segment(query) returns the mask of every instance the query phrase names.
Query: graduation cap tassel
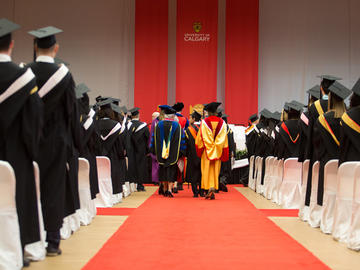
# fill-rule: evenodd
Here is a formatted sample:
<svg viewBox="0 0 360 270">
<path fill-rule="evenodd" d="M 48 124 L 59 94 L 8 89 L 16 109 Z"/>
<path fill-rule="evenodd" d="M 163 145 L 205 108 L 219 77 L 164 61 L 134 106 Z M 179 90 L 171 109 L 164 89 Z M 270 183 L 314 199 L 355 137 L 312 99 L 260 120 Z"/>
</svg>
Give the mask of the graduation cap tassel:
<svg viewBox="0 0 360 270">
<path fill-rule="evenodd" d="M 36 52 L 35 48 L 36 42 L 36 38 L 34 39 L 33 50 L 33 60 L 35 63 L 36 59 Z"/>
</svg>

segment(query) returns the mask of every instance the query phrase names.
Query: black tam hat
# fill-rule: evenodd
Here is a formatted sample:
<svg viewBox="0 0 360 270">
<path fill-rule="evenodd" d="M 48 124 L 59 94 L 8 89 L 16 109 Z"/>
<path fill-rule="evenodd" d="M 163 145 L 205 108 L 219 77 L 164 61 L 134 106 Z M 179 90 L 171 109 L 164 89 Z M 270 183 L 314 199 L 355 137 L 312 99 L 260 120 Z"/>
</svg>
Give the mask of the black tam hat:
<svg viewBox="0 0 360 270">
<path fill-rule="evenodd" d="M 204 110 L 209 112 L 211 113 L 215 113 L 217 112 L 217 108 L 222 104 L 219 102 L 212 102 L 210 103 L 209 103 L 204 106 Z"/>
<path fill-rule="evenodd" d="M 140 108 L 136 107 L 131 109 L 128 111 L 132 114 L 130 115 L 133 116 L 133 117 L 138 115 L 139 113 Z"/>
<path fill-rule="evenodd" d="M 192 114 L 191 113 L 192 118 L 194 118 L 196 122 L 200 121 L 202 116 L 201 115 L 201 114 L 194 110 Z"/>
<path fill-rule="evenodd" d="M 253 122 L 257 120 L 258 120 L 258 115 L 256 114 L 254 114 L 250 116 L 249 119 L 252 123 Z"/>
<path fill-rule="evenodd" d="M 183 110 L 184 106 L 185 105 L 181 102 L 179 102 L 175 103 L 172 107 L 176 112 L 181 112 Z"/>
</svg>

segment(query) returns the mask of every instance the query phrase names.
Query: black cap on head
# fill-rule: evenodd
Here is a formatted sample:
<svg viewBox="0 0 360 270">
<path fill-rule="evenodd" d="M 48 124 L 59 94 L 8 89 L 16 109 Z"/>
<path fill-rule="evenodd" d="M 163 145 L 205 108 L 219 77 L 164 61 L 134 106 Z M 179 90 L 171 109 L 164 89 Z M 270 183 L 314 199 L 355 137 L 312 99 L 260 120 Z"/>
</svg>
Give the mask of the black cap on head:
<svg viewBox="0 0 360 270">
<path fill-rule="evenodd" d="M 219 102 L 212 102 L 210 103 L 209 103 L 205 105 L 204 106 L 204 110 L 211 113 L 215 113 L 217 112 L 217 108 L 222 104 Z"/>
<path fill-rule="evenodd" d="M 20 28 L 20 26 L 19 25 L 14 23 L 11 21 L 4 18 L 1 18 L 0 21 L 0 38 L 4 38 L 3 37 L 10 34 L 16 30 Z"/>
<path fill-rule="evenodd" d="M 261 116 L 265 118 L 270 119 L 272 116 L 272 114 L 268 109 L 264 108 L 260 113 Z"/>
<path fill-rule="evenodd" d="M 281 113 L 277 111 L 276 110 L 273 114 L 272 112 L 272 117 L 270 118 L 278 121 L 282 120 L 281 119 Z"/>
<path fill-rule="evenodd" d="M 321 90 L 320 89 L 320 85 L 315 85 L 315 86 L 308 90 L 307 89 L 307 93 L 313 97 L 317 98 L 315 99 L 320 99 L 320 94 Z"/>
<path fill-rule="evenodd" d="M 334 94 L 340 98 L 344 100 L 345 99 L 351 94 L 351 90 L 350 90 L 346 87 L 338 82 L 334 82 L 329 88 L 329 91 Z"/>
<path fill-rule="evenodd" d="M 172 107 L 168 106 L 168 107 L 163 108 L 164 113 L 168 115 L 175 114 L 177 111 Z"/>
<path fill-rule="evenodd" d="M 120 108 L 121 112 L 124 112 L 122 113 L 127 114 L 128 110 L 127 110 L 126 106 L 121 106 Z"/>
<path fill-rule="evenodd" d="M 96 106 L 102 108 L 100 109 L 111 108 L 111 103 L 113 102 L 109 99 L 106 99 L 102 100 L 98 102 L 95 104 Z"/>
<path fill-rule="evenodd" d="M 291 101 L 291 103 L 295 105 L 299 108 L 300 112 L 305 106 L 306 108 L 306 105 L 302 103 L 295 100 Z"/>
<path fill-rule="evenodd" d="M 321 83 L 321 87 L 322 86 L 324 90 L 327 90 L 334 82 L 338 80 L 342 80 L 342 78 L 330 75 L 319 75 L 321 76 L 317 76 L 317 77 L 322 79 Z"/>
<path fill-rule="evenodd" d="M 120 112 L 122 112 L 120 107 L 117 105 L 113 103 L 110 104 L 112 110 L 117 113 L 120 114 L 122 113 Z"/>
<path fill-rule="evenodd" d="M 301 112 L 303 106 L 299 106 L 298 104 L 292 102 L 288 103 L 289 112 L 291 110 L 294 110 L 298 112 Z"/>
<path fill-rule="evenodd" d="M 27 32 L 31 35 L 35 37 L 36 45 L 37 43 L 38 48 L 47 49 L 51 47 L 56 43 L 56 39 L 55 35 L 60 33 L 63 32 L 62 30 L 52 26 L 47 26 L 49 27 L 46 27 L 31 31 Z"/>
<path fill-rule="evenodd" d="M 249 119 L 252 123 L 253 122 L 257 120 L 258 120 L 258 115 L 256 114 L 254 114 L 250 116 Z"/>
<path fill-rule="evenodd" d="M 139 113 L 140 108 L 136 107 L 129 110 L 129 111 L 131 114 L 131 116 L 137 116 Z"/>
<path fill-rule="evenodd" d="M 177 111 L 175 112 L 181 112 L 184 107 L 184 104 L 182 102 L 178 102 L 176 103 L 171 107 L 175 110 Z"/>
<path fill-rule="evenodd" d="M 77 85 L 75 89 L 76 98 L 78 99 L 82 98 L 84 94 L 91 91 L 84 83 L 80 83 L 82 84 Z"/>
<path fill-rule="evenodd" d="M 360 96 L 360 77 L 353 87 L 352 90 L 356 95 Z"/>
<path fill-rule="evenodd" d="M 287 102 L 285 102 L 284 107 L 283 106 L 284 111 L 289 111 L 289 103 Z"/>
<path fill-rule="evenodd" d="M 194 118 L 196 122 L 200 121 L 202 116 L 201 115 L 201 114 L 194 110 L 192 114 L 191 113 L 192 118 Z"/>
</svg>

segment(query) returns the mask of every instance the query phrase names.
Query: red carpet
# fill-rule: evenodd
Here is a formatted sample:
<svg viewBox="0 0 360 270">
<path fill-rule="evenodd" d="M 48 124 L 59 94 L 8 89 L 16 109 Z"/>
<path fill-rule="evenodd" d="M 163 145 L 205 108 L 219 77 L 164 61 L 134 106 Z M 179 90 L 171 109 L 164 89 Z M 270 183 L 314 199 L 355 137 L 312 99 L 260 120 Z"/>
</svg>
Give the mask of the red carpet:
<svg viewBox="0 0 360 270">
<path fill-rule="evenodd" d="M 267 216 L 270 217 L 297 217 L 299 212 L 299 210 L 297 209 L 258 209 Z"/>
<path fill-rule="evenodd" d="M 83 269 L 129 269 L 133 270 L 154 269 L 182 269 L 222 269 L 274 269 L 278 270 L 287 269 L 330 269 L 267 218 L 262 212 L 257 210 L 250 202 L 231 186 L 228 193 L 217 194 L 215 201 L 208 201 L 201 198 L 192 198 L 191 192 L 186 189 L 172 199 L 162 197 L 155 194 L 142 205 L 133 212 L 127 220 Z"/>
<path fill-rule="evenodd" d="M 136 208 L 97 208 L 97 215 L 102 215 L 119 216 L 127 216 L 131 214 Z"/>
</svg>

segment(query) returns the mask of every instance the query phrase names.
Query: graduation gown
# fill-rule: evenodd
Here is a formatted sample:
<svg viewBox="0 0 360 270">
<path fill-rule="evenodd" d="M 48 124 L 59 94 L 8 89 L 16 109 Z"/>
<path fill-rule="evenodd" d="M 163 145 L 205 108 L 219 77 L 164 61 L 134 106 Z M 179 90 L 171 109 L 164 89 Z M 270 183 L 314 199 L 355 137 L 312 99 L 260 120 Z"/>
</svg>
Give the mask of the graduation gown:
<svg viewBox="0 0 360 270">
<path fill-rule="evenodd" d="M 187 162 L 187 166 L 186 171 L 185 180 L 193 185 L 196 185 L 201 183 L 201 160 L 197 155 L 195 144 L 196 137 L 199 130 L 199 124 L 191 124 L 185 131 L 186 152 Z"/>
<path fill-rule="evenodd" d="M 309 116 L 308 121 L 309 119 L 308 132 L 308 137 L 307 135 L 308 140 L 306 148 L 305 157 L 310 158 L 309 170 L 308 174 L 307 185 L 305 200 L 305 205 L 308 206 L 310 205 L 310 201 L 312 184 L 312 167 L 316 160 L 313 149 L 317 147 L 317 146 L 318 145 L 314 144 L 313 135 L 313 127 L 319 116 L 327 112 L 328 105 L 328 101 L 326 100 L 321 99 L 316 101 L 310 106 L 309 111 Z"/>
<path fill-rule="evenodd" d="M 254 156 L 255 150 L 255 146 L 257 137 L 258 137 L 257 133 L 255 129 L 255 125 L 251 125 L 245 130 L 246 140 L 246 145 L 249 159 L 253 154 Z"/>
<path fill-rule="evenodd" d="M 180 157 L 185 154 L 186 147 L 184 135 L 180 124 L 175 121 L 168 119 L 164 119 L 166 120 L 159 121 L 155 128 L 154 136 L 152 137 L 151 144 L 151 152 L 155 154 L 159 165 L 159 181 L 164 182 L 175 182 L 177 179 L 177 172 L 178 168 L 177 163 Z"/>
<path fill-rule="evenodd" d="M 126 168 L 125 157 L 125 151 L 124 142 L 122 134 L 126 128 L 119 123 L 113 120 L 106 118 L 98 120 L 98 125 L 100 136 L 100 152 L 98 155 L 106 156 L 110 159 L 111 163 L 111 174 L 112 182 L 113 194 L 117 194 L 122 192 L 122 186 L 125 181 L 124 177 Z"/>
<path fill-rule="evenodd" d="M 339 164 L 349 161 L 360 161 L 360 106 L 351 109 L 342 116 L 341 123 L 341 132 L 340 145 L 339 160 Z"/>
<path fill-rule="evenodd" d="M 202 120 L 199 131 L 196 138 L 196 143 L 195 143 L 198 156 L 201 157 L 201 168 L 202 178 L 201 185 L 202 189 L 208 190 L 211 188 L 219 189 L 219 184 L 218 180 L 222 161 L 224 162 L 229 159 L 229 152 L 227 132 L 226 123 L 220 118 L 216 116 L 210 116 L 203 120 Z"/>
<path fill-rule="evenodd" d="M 152 153 L 150 153 L 152 166 L 151 170 L 151 174 L 152 182 L 158 183 L 159 181 L 159 177 L 158 173 L 159 169 L 159 165 L 157 161 L 156 156 Z M 152 138 L 155 130 L 155 127 L 159 121 L 159 119 L 157 118 L 152 121 L 150 133 L 151 138 Z M 151 140 L 149 144 L 150 146 L 151 144 Z"/>
<path fill-rule="evenodd" d="M 227 132 L 229 151 L 229 159 L 226 161 L 221 163 L 221 166 L 220 173 L 219 177 L 223 177 L 228 181 L 230 178 L 231 180 L 231 158 L 232 154 L 235 158 L 236 153 L 235 144 L 233 133 L 233 132 L 229 126 L 230 125 L 226 124 L 227 128 Z"/>
<path fill-rule="evenodd" d="M 43 104 L 38 94 L 34 75 L 30 69 L 23 69 L 11 62 L 0 62 L 0 160 L 8 161 L 14 170 L 16 179 L 16 205 L 20 229 L 20 234 L 21 242 L 23 246 L 40 240 L 39 227 L 39 222 L 33 162 L 36 158 L 38 154 L 39 139 L 42 126 L 43 112 Z M 9 87 L 16 81 L 21 82 L 19 86 L 14 88 L 12 94 Z"/>
<path fill-rule="evenodd" d="M 299 133 L 298 120 L 287 120 L 281 124 L 281 127 L 279 132 L 280 136 L 280 148 L 282 148 L 282 154 L 281 158 L 287 159 L 297 157 L 298 153 L 299 141 Z"/>
<path fill-rule="evenodd" d="M 131 138 L 133 146 L 135 159 L 136 168 L 135 173 L 135 182 L 141 184 L 145 183 L 149 178 L 148 171 L 149 173 L 148 165 L 148 161 L 147 156 L 149 152 L 149 146 L 148 141 L 149 143 L 150 134 L 149 129 L 146 123 L 137 120 L 133 120 L 132 124 Z"/>
<path fill-rule="evenodd" d="M 75 198 L 77 194 L 72 194 L 76 188 L 73 187 L 78 183 L 73 183 L 74 179 L 70 174 L 74 171 L 69 166 L 68 161 L 73 158 L 74 150 L 72 125 L 76 115 L 76 111 L 75 83 L 69 70 L 63 65 L 59 66 L 53 63 L 43 62 L 34 62 L 28 65 L 34 72 L 39 90 L 38 92 L 44 103 L 44 126 L 40 144 L 40 151 L 38 160 L 40 171 L 40 179 L 41 199 L 45 230 L 49 232 L 56 232 L 62 227 L 63 219 L 67 214 L 75 211 L 75 207 L 69 210 L 65 198 Z M 67 202 L 74 205 L 77 202 Z"/>
<path fill-rule="evenodd" d="M 310 157 L 306 155 L 306 148 L 309 138 L 308 139 L 309 133 L 308 135 L 309 121 L 309 112 L 303 112 L 301 115 L 299 121 L 298 119 L 299 133 L 299 140 L 298 145 L 299 143 L 298 152 L 298 160 L 299 162 L 303 162 L 307 159 L 310 159 Z"/>
<path fill-rule="evenodd" d="M 126 153 L 128 160 L 128 166 L 126 172 L 126 181 L 133 183 L 135 182 L 136 174 L 136 161 L 135 157 L 134 148 L 132 141 L 132 135 L 133 125 L 132 121 L 128 121 L 126 125 L 126 128 L 124 132 L 125 145 Z"/>
</svg>

